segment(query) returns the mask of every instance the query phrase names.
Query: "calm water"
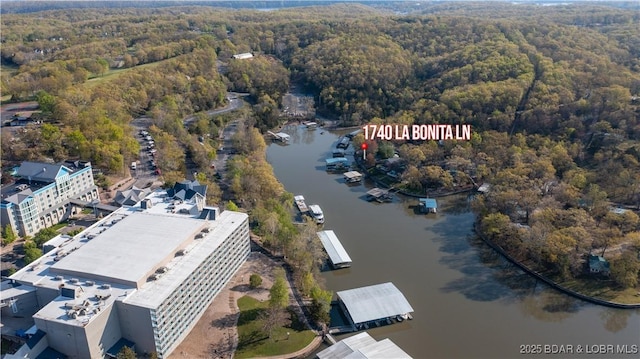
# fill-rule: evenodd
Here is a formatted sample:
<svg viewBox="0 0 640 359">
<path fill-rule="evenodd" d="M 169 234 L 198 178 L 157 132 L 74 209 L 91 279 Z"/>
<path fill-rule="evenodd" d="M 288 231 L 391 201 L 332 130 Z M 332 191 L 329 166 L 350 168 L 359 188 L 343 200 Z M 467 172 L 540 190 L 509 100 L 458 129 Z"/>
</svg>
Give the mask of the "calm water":
<svg viewBox="0 0 640 359">
<path fill-rule="evenodd" d="M 640 354 L 613 355 L 610 348 L 592 348 L 593 345 L 619 345 L 640 345 L 640 310 L 621 310 L 605 308 L 574 299 L 550 289 L 513 267 L 472 236 L 473 215 L 469 210 L 466 195 L 439 199 L 439 214 L 419 215 L 413 212 L 418 200 L 407 198 L 395 198 L 393 203 L 376 204 L 365 201 L 365 192 L 373 186 L 369 183 L 353 187 L 347 186 L 340 175 L 324 172 L 324 159 L 330 156 L 339 135 L 321 130 L 309 131 L 302 127 L 292 126 L 282 130 L 292 136 L 290 145 L 270 144 L 266 155 L 278 178 L 289 192 L 304 195 L 308 204 L 317 203 L 322 207 L 326 220 L 324 228 L 334 230 L 354 262 L 350 269 L 322 272 L 328 289 L 337 291 L 391 281 L 401 290 L 414 309 L 414 320 L 368 330 L 378 340 L 389 338 L 414 358 L 514 358 L 519 357 L 588 358 L 638 358 Z M 565 345 L 574 345 L 574 355 L 563 354 L 531 355 L 520 354 L 520 345 L 543 345 Z M 589 346 L 590 353 L 575 354 L 576 345 Z"/>
</svg>

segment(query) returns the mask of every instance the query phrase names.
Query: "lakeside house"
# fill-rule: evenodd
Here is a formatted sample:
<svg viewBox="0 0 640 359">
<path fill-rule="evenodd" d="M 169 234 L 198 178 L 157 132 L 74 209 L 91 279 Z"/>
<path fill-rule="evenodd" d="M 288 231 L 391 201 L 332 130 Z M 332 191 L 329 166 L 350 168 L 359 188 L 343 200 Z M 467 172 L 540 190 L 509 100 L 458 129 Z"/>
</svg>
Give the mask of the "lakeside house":
<svg viewBox="0 0 640 359">
<path fill-rule="evenodd" d="M 610 265 L 608 261 L 601 256 L 589 255 L 589 267 L 590 273 L 600 273 L 606 275 L 610 275 Z"/>
</svg>

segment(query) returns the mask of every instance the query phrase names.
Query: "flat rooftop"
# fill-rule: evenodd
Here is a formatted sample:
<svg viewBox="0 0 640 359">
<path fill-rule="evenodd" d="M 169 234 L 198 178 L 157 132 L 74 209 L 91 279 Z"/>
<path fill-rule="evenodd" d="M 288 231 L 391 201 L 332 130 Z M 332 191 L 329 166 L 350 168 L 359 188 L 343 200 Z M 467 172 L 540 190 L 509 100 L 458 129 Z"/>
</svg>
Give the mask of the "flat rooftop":
<svg viewBox="0 0 640 359">
<path fill-rule="evenodd" d="M 192 274 L 215 249 L 219 247 L 226 238 L 239 226 L 244 222 L 248 220 L 247 214 L 238 212 L 228 211 L 223 211 L 215 221 L 208 222 L 209 232 L 202 238 L 191 242 L 184 250 L 184 255 L 176 257 L 173 261 L 166 266 L 167 269 L 166 273 L 160 274 L 156 280 L 147 282 L 132 295 L 123 301 L 129 304 L 152 308 L 158 307 L 165 299 L 170 294 Z M 246 227 L 248 238 L 248 224 Z"/>
<path fill-rule="evenodd" d="M 375 285 L 337 292 L 338 298 L 342 301 L 355 324 L 362 323 L 409 313 L 413 312 L 413 309 L 405 297 L 391 282 Z"/>
<path fill-rule="evenodd" d="M 172 216 L 140 212 L 132 214 L 113 224 L 106 223 L 105 231 L 51 266 L 52 272 L 57 273 L 84 276 L 138 287 L 141 282 L 145 282 L 149 272 L 153 272 L 158 265 L 169 258 L 173 258 L 175 252 L 187 241 L 191 240 L 205 225 L 204 221 L 184 216 Z"/>
</svg>

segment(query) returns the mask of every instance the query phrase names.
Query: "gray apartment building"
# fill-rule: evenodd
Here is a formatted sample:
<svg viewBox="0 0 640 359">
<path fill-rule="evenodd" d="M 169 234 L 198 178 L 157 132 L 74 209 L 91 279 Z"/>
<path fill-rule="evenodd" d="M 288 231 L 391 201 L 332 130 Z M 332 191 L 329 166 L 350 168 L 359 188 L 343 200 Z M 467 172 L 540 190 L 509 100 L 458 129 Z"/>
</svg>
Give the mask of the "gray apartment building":
<svg viewBox="0 0 640 359">
<path fill-rule="evenodd" d="M 165 358 L 181 343 L 216 296 L 245 261 L 250 252 L 248 217 L 245 213 L 219 210 L 204 203 L 201 186 L 195 182 L 185 182 L 168 191 L 154 192 L 134 206 L 121 208 L 13 275 L 2 284 L 2 318 L 31 316 L 34 321 L 31 337 L 19 352 L 7 358 L 29 357 L 34 358 L 44 353 L 70 358 L 95 358 L 114 357 L 123 345 L 132 346 L 140 355 L 156 352 L 159 358 Z"/>
<path fill-rule="evenodd" d="M 72 215 L 75 207 L 69 201 L 76 200 L 80 202 L 90 202 L 99 198 L 98 189 L 94 182 L 91 163 L 78 161 L 74 162 L 69 161 L 59 164 L 53 164 L 37 162 L 23 162 L 14 175 L 17 179 L 15 183 L 2 188 L 2 200 L 0 204 L 0 219 L 3 226 L 10 225 L 16 234 L 22 236 L 31 236 L 43 229 L 57 224 Z"/>
</svg>

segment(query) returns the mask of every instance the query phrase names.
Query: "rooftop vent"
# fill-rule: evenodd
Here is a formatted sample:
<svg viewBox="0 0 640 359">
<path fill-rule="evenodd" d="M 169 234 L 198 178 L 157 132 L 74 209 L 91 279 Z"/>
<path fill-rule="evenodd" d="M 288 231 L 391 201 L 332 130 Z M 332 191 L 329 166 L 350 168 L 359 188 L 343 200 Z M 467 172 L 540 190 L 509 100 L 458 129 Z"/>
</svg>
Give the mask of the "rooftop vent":
<svg viewBox="0 0 640 359">
<path fill-rule="evenodd" d="M 63 276 L 59 275 L 56 276 L 52 279 L 59 281 L 63 279 Z"/>
<path fill-rule="evenodd" d="M 154 281 L 159 277 L 155 274 L 153 274 L 151 275 L 147 278 L 148 283 L 150 281 Z"/>
<path fill-rule="evenodd" d="M 205 235 L 201 232 L 195 235 L 196 240 L 197 239 L 203 238 L 204 236 Z"/>
<path fill-rule="evenodd" d="M 176 256 L 181 256 L 185 254 L 186 252 L 186 250 L 185 249 L 181 249 L 177 251 L 175 255 Z"/>
<path fill-rule="evenodd" d="M 111 289 L 111 285 L 107 283 L 104 284 L 100 287 L 103 289 Z"/>
<path fill-rule="evenodd" d="M 209 233 L 211 229 L 208 227 L 206 227 L 202 229 L 202 232 L 205 233 Z"/>
<path fill-rule="evenodd" d="M 69 283 L 71 283 L 75 284 L 79 282 L 80 281 L 76 278 L 71 278 L 70 280 L 69 278 Z"/>
<path fill-rule="evenodd" d="M 96 283 L 93 281 L 86 281 L 85 284 L 87 286 L 92 286 Z"/>
<path fill-rule="evenodd" d="M 161 267 L 157 269 L 156 272 L 157 273 L 165 273 L 167 272 L 167 268 L 165 267 Z"/>
</svg>

